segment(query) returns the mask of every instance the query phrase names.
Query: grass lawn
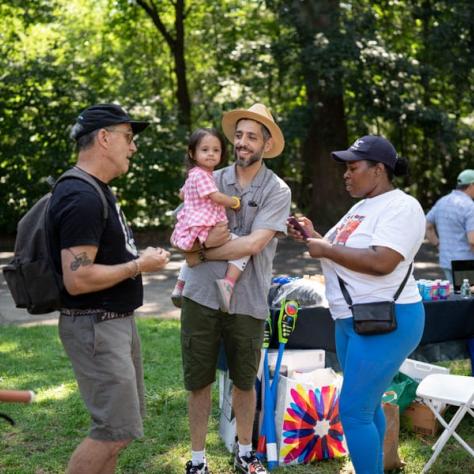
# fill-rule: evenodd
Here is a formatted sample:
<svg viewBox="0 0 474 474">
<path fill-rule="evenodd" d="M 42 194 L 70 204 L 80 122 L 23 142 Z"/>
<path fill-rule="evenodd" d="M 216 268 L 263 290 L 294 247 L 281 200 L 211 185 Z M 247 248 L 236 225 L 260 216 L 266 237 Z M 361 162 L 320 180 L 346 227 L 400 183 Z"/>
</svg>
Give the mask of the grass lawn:
<svg viewBox="0 0 474 474">
<path fill-rule="evenodd" d="M 89 420 L 78 393 L 74 377 L 57 335 L 57 328 L 53 326 L 38 326 L 26 328 L 9 326 L 0 328 L 0 388 L 33 389 L 37 394 L 37 402 L 31 405 L 1 404 L 0 410 L 17 420 L 17 425 L 12 427 L 0 419 L 0 474 L 42 474 L 63 473 L 70 454 L 87 433 Z M 143 348 L 148 415 L 145 421 L 145 438 L 133 443 L 120 457 L 118 473 L 147 473 L 168 474 L 183 473 L 185 463 L 190 457 L 186 404 L 186 394 L 182 382 L 178 321 L 146 319 L 138 322 Z M 433 438 L 418 435 L 402 430 L 400 434 L 400 457 L 406 462 L 405 473 L 419 473 L 430 456 Z M 218 437 L 217 389 L 215 392 L 207 449 L 211 469 L 214 474 L 232 473 L 231 458 Z M 474 461 L 457 442 L 451 440 L 430 472 L 456 474 L 474 472 Z M 348 460 L 322 462 L 315 465 L 280 468 L 275 473 L 289 472 L 297 474 L 312 473 L 330 474 L 350 471 Z M 465 417 L 459 431 L 469 444 L 474 445 L 474 421 Z M 454 373 L 469 374 L 469 365 L 466 361 L 448 363 Z"/>
</svg>

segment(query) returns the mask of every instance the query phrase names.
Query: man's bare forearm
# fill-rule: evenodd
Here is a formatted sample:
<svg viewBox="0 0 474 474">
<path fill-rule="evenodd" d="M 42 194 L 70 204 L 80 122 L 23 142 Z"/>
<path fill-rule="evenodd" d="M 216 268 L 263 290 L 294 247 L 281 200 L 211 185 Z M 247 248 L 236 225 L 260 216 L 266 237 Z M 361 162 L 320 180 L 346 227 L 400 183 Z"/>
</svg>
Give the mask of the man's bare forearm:
<svg viewBox="0 0 474 474">
<path fill-rule="evenodd" d="M 137 273 L 137 268 L 138 262 L 129 262 L 113 265 L 104 265 L 92 263 L 81 269 L 74 269 L 64 275 L 64 281 L 66 288 L 71 295 L 76 295 L 94 292 L 112 287 L 126 279 L 134 277 Z"/>
<path fill-rule="evenodd" d="M 207 260 L 231 260 L 238 259 L 247 255 L 251 255 L 251 248 L 250 243 L 248 237 L 242 237 L 228 242 L 221 246 L 209 249 L 206 249 L 205 254 Z"/>
<path fill-rule="evenodd" d="M 94 262 L 97 251 L 96 247 L 90 247 L 85 246 L 61 250 L 61 257 L 64 283 L 67 290 L 71 295 L 76 295 L 98 291 L 112 287 L 124 280 L 130 278 L 135 278 L 140 272 L 147 272 L 156 271 L 164 267 L 169 260 L 169 253 L 160 248 L 147 247 L 138 258 L 123 263 L 112 265 L 99 264 Z"/>
<path fill-rule="evenodd" d="M 208 260 L 232 260 L 244 257 L 245 256 L 252 256 L 260 253 L 263 249 L 271 240 L 275 236 L 275 231 L 271 230 L 257 230 L 248 235 L 229 241 L 225 244 L 219 247 L 206 250 L 205 255 Z"/>
</svg>

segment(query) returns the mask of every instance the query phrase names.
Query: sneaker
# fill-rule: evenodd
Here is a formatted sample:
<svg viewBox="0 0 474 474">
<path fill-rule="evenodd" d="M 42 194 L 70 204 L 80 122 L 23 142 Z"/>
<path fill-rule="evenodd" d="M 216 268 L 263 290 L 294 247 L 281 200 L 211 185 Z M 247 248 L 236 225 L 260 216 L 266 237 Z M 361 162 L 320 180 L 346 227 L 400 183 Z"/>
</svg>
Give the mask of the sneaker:
<svg viewBox="0 0 474 474">
<path fill-rule="evenodd" d="M 206 461 L 196 466 L 192 464 L 192 461 L 188 461 L 186 465 L 186 469 L 185 474 L 209 474 L 208 466 Z"/>
<path fill-rule="evenodd" d="M 178 287 L 176 284 L 172 292 L 171 297 L 172 302 L 175 307 L 180 308 L 182 307 L 182 295 L 183 289 L 182 287 Z"/>
<path fill-rule="evenodd" d="M 234 464 L 234 468 L 240 472 L 248 474 L 267 474 L 267 471 L 260 461 L 256 456 L 255 452 L 251 451 L 247 456 L 242 457 L 237 454 L 235 456 Z"/>
<path fill-rule="evenodd" d="M 225 279 L 219 279 L 215 281 L 217 288 L 217 295 L 219 300 L 220 306 L 221 311 L 228 313 L 230 312 L 230 303 L 233 292 L 233 286 Z"/>
</svg>

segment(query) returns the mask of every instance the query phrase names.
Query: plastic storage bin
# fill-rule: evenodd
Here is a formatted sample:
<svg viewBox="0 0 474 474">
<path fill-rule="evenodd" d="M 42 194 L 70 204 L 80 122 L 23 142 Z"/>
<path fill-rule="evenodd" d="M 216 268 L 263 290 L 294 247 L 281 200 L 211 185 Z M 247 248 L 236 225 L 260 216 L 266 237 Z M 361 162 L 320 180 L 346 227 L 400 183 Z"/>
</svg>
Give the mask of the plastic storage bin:
<svg viewBox="0 0 474 474">
<path fill-rule="evenodd" d="M 419 383 L 428 375 L 435 373 L 449 374 L 451 369 L 431 364 L 410 359 L 406 359 L 403 363 L 399 370 L 401 372 L 410 377 Z"/>
<path fill-rule="evenodd" d="M 399 370 L 402 373 L 410 377 L 419 383 L 428 375 L 435 373 L 449 374 L 451 369 L 431 364 L 410 359 L 405 359 L 405 360 Z M 442 411 L 445 407 L 445 404 L 440 402 L 434 402 L 434 405 L 438 412 Z M 421 399 L 417 397 L 416 400 L 417 402 L 422 403 Z"/>
<path fill-rule="evenodd" d="M 304 372 L 325 367 L 325 350 L 303 349 L 288 349 L 284 352 L 281 364 L 280 374 L 286 376 L 291 376 L 295 370 Z M 274 349 L 270 349 L 268 355 L 268 362 L 271 375 L 272 375 L 275 369 L 278 354 L 278 350 Z M 263 358 L 264 354 L 262 350 L 261 367 L 263 369 Z"/>
</svg>

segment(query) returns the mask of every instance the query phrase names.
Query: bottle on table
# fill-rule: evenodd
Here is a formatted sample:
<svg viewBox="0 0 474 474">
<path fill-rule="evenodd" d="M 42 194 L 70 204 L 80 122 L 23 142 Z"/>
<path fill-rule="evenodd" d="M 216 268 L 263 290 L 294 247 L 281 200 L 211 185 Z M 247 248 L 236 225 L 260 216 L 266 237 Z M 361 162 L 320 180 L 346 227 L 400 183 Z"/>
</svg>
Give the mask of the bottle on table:
<svg viewBox="0 0 474 474">
<path fill-rule="evenodd" d="M 463 279 L 463 281 L 460 290 L 461 296 L 465 298 L 469 298 L 471 295 L 471 293 L 470 284 L 468 279 Z"/>
</svg>

